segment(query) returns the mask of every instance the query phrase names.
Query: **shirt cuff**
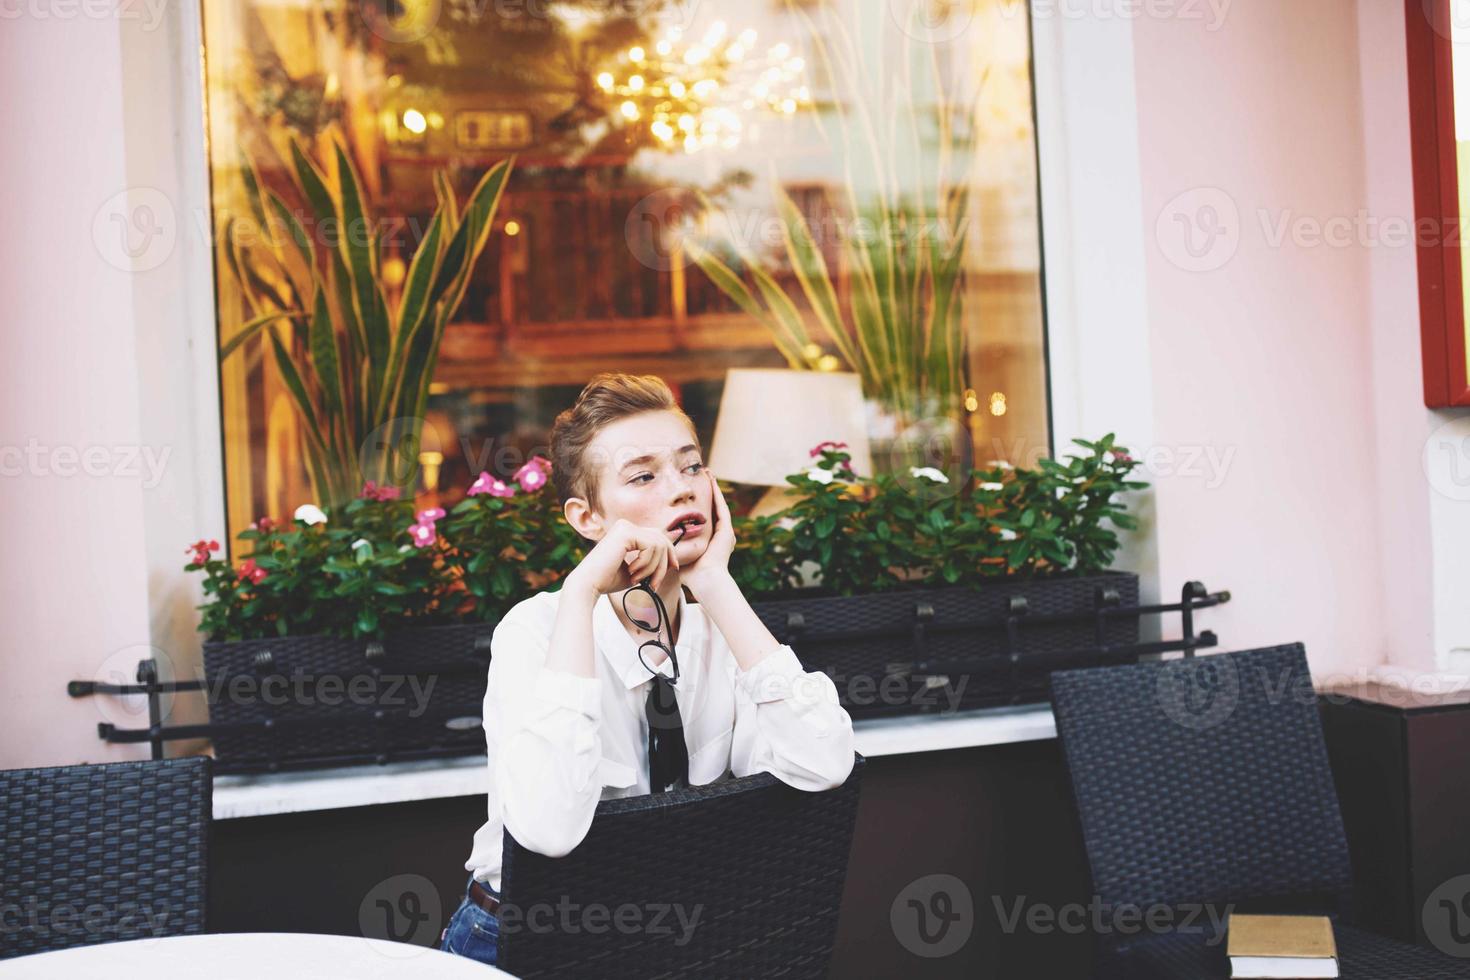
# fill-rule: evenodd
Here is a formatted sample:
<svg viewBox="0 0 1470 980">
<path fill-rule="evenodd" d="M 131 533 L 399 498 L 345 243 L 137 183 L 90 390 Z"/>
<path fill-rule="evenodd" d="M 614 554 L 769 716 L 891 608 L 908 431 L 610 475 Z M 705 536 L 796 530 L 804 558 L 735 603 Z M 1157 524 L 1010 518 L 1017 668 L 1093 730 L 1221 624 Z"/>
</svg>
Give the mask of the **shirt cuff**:
<svg viewBox="0 0 1470 980">
<path fill-rule="evenodd" d="M 752 701 L 757 704 L 782 700 L 793 696 L 806 673 L 792 648 L 786 644 L 781 644 L 749 670 L 742 672 L 737 671 L 737 683 Z"/>
<path fill-rule="evenodd" d="M 575 711 L 594 721 L 600 720 L 601 694 L 601 680 L 595 677 L 589 678 L 543 666 L 534 681 L 533 692 L 535 697 L 547 703 Z"/>
</svg>

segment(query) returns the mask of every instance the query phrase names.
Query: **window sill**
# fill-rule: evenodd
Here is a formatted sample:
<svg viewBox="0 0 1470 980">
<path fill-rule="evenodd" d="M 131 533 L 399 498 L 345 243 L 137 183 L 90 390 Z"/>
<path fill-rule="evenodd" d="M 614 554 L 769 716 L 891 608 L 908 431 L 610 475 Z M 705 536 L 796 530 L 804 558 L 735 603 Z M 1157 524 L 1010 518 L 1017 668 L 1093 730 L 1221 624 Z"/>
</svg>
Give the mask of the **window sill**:
<svg viewBox="0 0 1470 980">
<path fill-rule="evenodd" d="M 358 766 L 252 775 L 220 775 L 214 779 L 213 818 L 223 820 L 485 794 L 489 775 L 483 755 L 458 758 L 408 761 L 377 766 Z M 1054 739 L 1057 732 L 1049 704 L 1034 705 L 973 710 L 942 717 L 918 716 L 862 720 L 854 723 L 856 750 L 867 758 Z"/>
</svg>

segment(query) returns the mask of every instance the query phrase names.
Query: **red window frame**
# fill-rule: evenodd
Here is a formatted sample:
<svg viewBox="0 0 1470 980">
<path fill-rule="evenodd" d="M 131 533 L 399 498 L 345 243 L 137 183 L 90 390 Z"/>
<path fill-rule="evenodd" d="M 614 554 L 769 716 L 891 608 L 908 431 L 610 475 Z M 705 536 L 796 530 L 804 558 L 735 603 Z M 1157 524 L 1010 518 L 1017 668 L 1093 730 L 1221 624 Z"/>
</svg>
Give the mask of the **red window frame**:
<svg viewBox="0 0 1470 980">
<path fill-rule="evenodd" d="M 1470 385 L 1466 365 L 1466 330 L 1461 251 L 1461 224 L 1455 121 L 1450 0 L 1405 0 L 1410 112 L 1425 405 L 1429 407 L 1470 406 Z"/>
</svg>

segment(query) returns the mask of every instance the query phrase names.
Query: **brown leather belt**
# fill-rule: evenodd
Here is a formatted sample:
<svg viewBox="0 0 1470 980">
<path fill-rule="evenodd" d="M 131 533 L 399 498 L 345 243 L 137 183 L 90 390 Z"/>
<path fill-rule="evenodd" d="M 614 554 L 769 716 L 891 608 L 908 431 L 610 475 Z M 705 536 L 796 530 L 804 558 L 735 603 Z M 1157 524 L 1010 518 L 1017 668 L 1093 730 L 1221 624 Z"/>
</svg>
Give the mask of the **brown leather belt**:
<svg viewBox="0 0 1470 980">
<path fill-rule="evenodd" d="M 500 908 L 501 901 L 489 892 L 478 879 L 472 879 L 468 894 L 469 899 L 488 913 L 497 914 Z"/>
</svg>

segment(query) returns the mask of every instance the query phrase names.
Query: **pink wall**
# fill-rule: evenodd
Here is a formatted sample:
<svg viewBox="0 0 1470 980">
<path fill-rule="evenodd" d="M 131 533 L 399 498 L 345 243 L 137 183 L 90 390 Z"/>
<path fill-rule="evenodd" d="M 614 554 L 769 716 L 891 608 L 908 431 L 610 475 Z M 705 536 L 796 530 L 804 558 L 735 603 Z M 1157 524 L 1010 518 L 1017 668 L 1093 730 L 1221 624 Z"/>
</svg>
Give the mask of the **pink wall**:
<svg viewBox="0 0 1470 980">
<path fill-rule="evenodd" d="M 1232 3 L 1218 29 L 1175 17 L 1141 17 L 1134 29 L 1147 269 L 1156 444 L 1178 454 L 1211 449 L 1224 466 L 1155 476 L 1161 583 L 1197 578 L 1234 593 L 1233 603 L 1208 615 L 1228 649 L 1304 640 L 1316 672 L 1342 671 L 1379 663 L 1392 654 L 1384 608 L 1384 559 L 1383 456 L 1374 396 L 1372 246 L 1347 228 L 1345 241 L 1321 240 L 1368 205 L 1358 27 L 1352 5 L 1336 0 Z M 1212 205 L 1225 233 L 1207 247 Z M 1419 542 L 1407 554 L 1394 551 L 1395 569 L 1412 566 Z M 1417 354 L 1417 340 L 1408 335 L 1394 339 Z M 1285 220 L 1288 234 L 1272 241 Z M 1193 254 L 1182 236 L 1193 232 Z"/>
<path fill-rule="evenodd" d="M 149 614 L 143 521 L 145 477 L 129 475 L 126 452 L 140 448 L 138 379 L 129 275 L 107 262 L 94 244 L 93 221 L 105 201 L 125 188 L 118 29 L 115 19 L 50 19 L 31 16 L 6 20 L 0 39 L 0 131 L 25 138 L 8 138 L 0 155 L 0 187 L 7 188 L 4 232 L 0 234 L 0 451 L 0 512 L 4 517 L 0 574 L 0 768 L 139 757 L 138 747 L 110 748 L 96 738 L 98 720 L 127 720 L 91 701 L 66 697 L 65 680 L 106 674 L 106 663 L 145 656 L 135 646 L 149 642 Z M 89 448 L 91 476 L 82 469 Z"/>
</svg>

